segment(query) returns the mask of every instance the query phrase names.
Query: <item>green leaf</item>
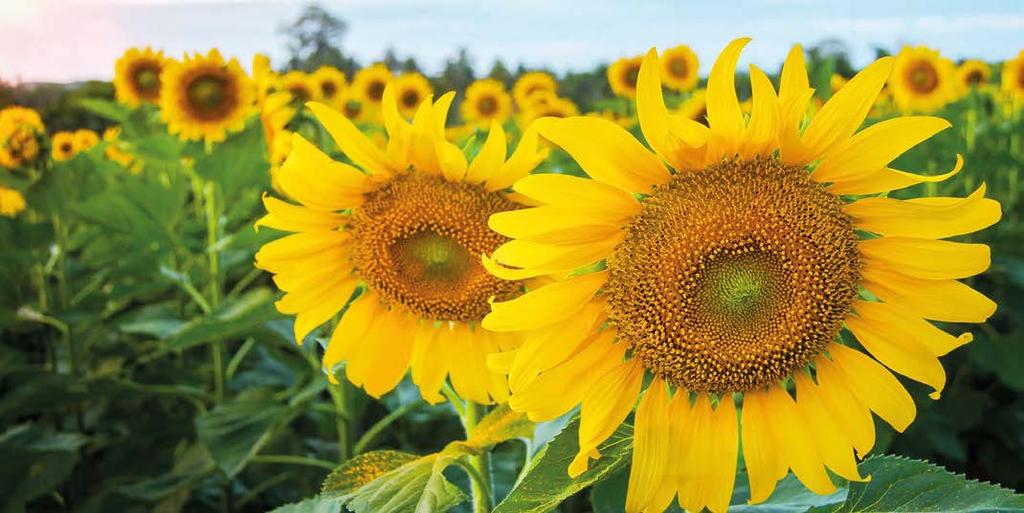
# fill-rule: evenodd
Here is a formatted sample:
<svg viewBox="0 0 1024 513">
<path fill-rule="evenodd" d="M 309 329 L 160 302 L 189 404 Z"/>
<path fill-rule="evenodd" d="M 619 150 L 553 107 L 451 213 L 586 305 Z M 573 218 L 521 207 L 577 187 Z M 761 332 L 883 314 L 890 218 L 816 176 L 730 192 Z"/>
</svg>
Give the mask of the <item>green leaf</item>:
<svg viewBox="0 0 1024 513">
<path fill-rule="evenodd" d="M 399 451 L 385 450 L 380 450 L 360 454 L 347 461 L 329 474 L 322 484 L 322 493 L 341 495 L 349 493 L 383 475 L 417 459 L 417 456 Z"/>
<path fill-rule="evenodd" d="M 155 502 L 184 491 L 190 490 L 216 468 L 207 449 L 203 445 L 192 444 L 180 452 L 172 470 L 163 475 L 120 487 L 119 491 L 123 494 L 131 497 L 147 501 Z"/>
<path fill-rule="evenodd" d="M 0 436 L 0 502 L 3 506 L 3 513 L 24 513 L 26 503 L 53 490 L 70 475 L 79 458 L 79 450 L 86 441 L 85 437 L 78 434 L 56 433 L 48 431 L 37 425 L 25 425 L 14 426 Z"/>
<path fill-rule="evenodd" d="M 424 513 L 443 512 L 466 500 L 466 495 L 446 479 L 442 473 L 450 462 L 439 454 L 432 454 L 407 463 L 375 479 L 342 498 L 348 509 L 356 513 Z"/>
<path fill-rule="evenodd" d="M 507 404 L 502 404 L 487 414 L 476 427 L 465 444 L 469 447 L 476 449 L 481 449 L 492 446 L 504 441 L 517 438 L 528 438 L 532 436 L 534 429 L 534 424 L 528 419 L 524 413 L 512 411 Z"/>
<path fill-rule="evenodd" d="M 270 393 L 263 390 L 253 390 L 240 395 L 230 402 L 220 404 L 209 412 L 196 417 L 196 430 L 200 441 L 207 449 L 221 470 L 231 477 L 237 475 L 253 456 L 257 454 L 268 441 L 275 430 L 286 424 L 300 412 L 298 408 L 293 408 L 275 401 L 270 397 Z"/>
<path fill-rule="evenodd" d="M 216 145 L 210 153 L 197 156 L 195 163 L 195 172 L 203 178 L 218 183 L 226 197 L 231 198 L 233 194 L 254 187 L 263 189 L 269 184 L 269 164 L 265 161 L 266 149 L 262 127 L 259 122 L 254 121 L 249 123 L 244 131 L 230 136 L 225 142 Z"/>
<path fill-rule="evenodd" d="M 94 98 L 83 98 L 79 100 L 79 105 L 86 110 L 111 121 L 122 122 L 128 118 L 130 111 L 126 106 L 116 102 Z"/>
<path fill-rule="evenodd" d="M 275 296 L 268 288 L 256 288 L 237 298 L 227 302 L 209 316 L 199 317 L 190 321 L 179 329 L 165 344 L 166 350 L 180 350 L 211 341 L 248 335 L 262 328 L 265 323 L 280 317 L 273 304 Z"/>
<path fill-rule="evenodd" d="M 282 506 L 271 511 L 271 513 L 342 513 L 342 504 L 337 498 L 313 497 L 299 502 Z"/>
<path fill-rule="evenodd" d="M 867 459 L 860 466 L 862 473 L 871 475 L 871 481 L 864 483 L 850 483 L 848 499 L 840 505 L 813 508 L 808 512 L 817 513 L 892 512 L 993 512 L 1024 511 L 1024 496 L 998 486 L 967 479 L 961 475 L 951 473 L 940 467 L 927 462 L 909 459 L 897 456 L 880 456 Z"/>
<path fill-rule="evenodd" d="M 598 449 L 602 457 L 592 462 L 588 470 L 575 479 L 568 477 L 567 468 L 579 449 L 578 437 L 579 419 L 574 419 L 536 456 L 522 481 L 495 509 L 493 513 L 547 513 L 568 497 L 593 484 L 611 475 L 628 464 L 631 454 L 632 426 L 623 423 Z"/>
</svg>

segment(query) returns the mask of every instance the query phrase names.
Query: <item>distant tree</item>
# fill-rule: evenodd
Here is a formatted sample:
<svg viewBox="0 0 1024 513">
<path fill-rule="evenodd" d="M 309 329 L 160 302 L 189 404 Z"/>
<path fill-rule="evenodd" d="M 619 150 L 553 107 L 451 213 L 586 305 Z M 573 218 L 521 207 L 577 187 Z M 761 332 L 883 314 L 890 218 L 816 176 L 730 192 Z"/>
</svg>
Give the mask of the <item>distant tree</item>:
<svg viewBox="0 0 1024 513">
<path fill-rule="evenodd" d="M 473 82 L 475 76 L 470 58 L 465 48 L 460 48 L 455 58 L 451 58 L 447 60 L 442 72 L 437 79 L 437 89 L 440 91 L 464 91 L 467 86 Z"/>
<path fill-rule="evenodd" d="M 816 69 L 820 66 L 825 66 L 830 67 L 832 71 L 848 78 L 854 75 L 856 71 L 850 61 L 848 48 L 845 43 L 837 39 L 826 39 L 812 46 L 807 49 L 809 68 Z"/>
<path fill-rule="evenodd" d="M 392 71 L 398 71 L 400 68 L 400 62 L 398 57 L 394 48 L 389 48 L 385 50 L 385 54 L 381 62 L 385 65 Z"/>
<path fill-rule="evenodd" d="M 400 68 L 402 72 L 417 72 L 421 73 L 421 69 L 417 62 L 414 58 L 410 56 L 403 60 Z"/>
<path fill-rule="evenodd" d="M 329 65 L 341 69 L 351 76 L 357 67 L 355 61 L 344 54 L 340 43 L 348 29 L 347 23 L 316 4 L 310 4 L 305 7 L 298 18 L 292 22 L 281 27 L 279 31 L 290 39 L 288 46 L 290 56 L 287 67 L 295 70 L 313 71 L 323 65 Z"/>
<path fill-rule="evenodd" d="M 496 59 L 493 64 L 489 73 L 488 72 L 488 77 L 499 81 L 503 83 L 508 87 L 511 87 L 513 80 L 513 75 L 500 59 Z"/>
</svg>

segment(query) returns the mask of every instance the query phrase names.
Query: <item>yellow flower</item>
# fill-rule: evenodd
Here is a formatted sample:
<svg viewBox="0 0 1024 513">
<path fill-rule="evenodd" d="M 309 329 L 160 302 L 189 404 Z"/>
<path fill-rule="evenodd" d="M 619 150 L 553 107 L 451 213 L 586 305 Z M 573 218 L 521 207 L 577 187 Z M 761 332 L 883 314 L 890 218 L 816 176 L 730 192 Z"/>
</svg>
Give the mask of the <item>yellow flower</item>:
<svg viewBox="0 0 1024 513">
<path fill-rule="evenodd" d="M 401 75 L 394 79 L 392 83 L 394 90 L 394 94 L 397 99 L 400 113 L 407 118 L 411 117 L 421 103 L 433 95 L 433 90 L 427 79 L 421 73 L 410 72 Z"/>
<path fill-rule="evenodd" d="M 294 70 L 288 72 L 281 76 L 280 81 L 280 89 L 288 93 L 300 104 L 319 98 L 319 84 L 314 81 L 310 74 L 300 71 Z"/>
<path fill-rule="evenodd" d="M 1016 103 L 1024 102 L 1024 50 L 1021 50 L 1015 58 L 1005 62 L 1002 67 L 1001 80 L 1002 91 Z"/>
<path fill-rule="evenodd" d="M 0 186 L 0 215 L 12 218 L 25 209 L 26 205 L 25 200 L 20 191 Z"/>
<path fill-rule="evenodd" d="M 321 66 L 311 76 L 313 82 L 318 91 L 317 98 L 321 101 L 329 104 L 333 106 L 347 87 L 347 81 L 344 72 L 332 66 Z"/>
<path fill-rule="evenodd" d="M 525 127 L 537 119 L 544 117 L 562 118 L 579 115 L 579 110 L 575 103 L 568 99 L 564 98 L 560 98 L 551 93 L 535 93 L 530 102 L 525 109 L 521 123 Z"/>
<path fill-rule="evenodd" d="M 950 60 L 940 56 L 938 51 L 922 46 L 915 47 L 905 46 L 896 56 L 892 75 L 889 79 L 889 89 L 896 105 L 902 112 L 932 112 L 940 109 L 955 98 L 956 92 L 954 81 L 954 65 Z"/>
<path fill-rule="evenodd" d="M 467 89 L 460 110 L 464 121 L 468 124 L 474 124 L 485 127 L 494 122 L 503 123 L 510 117 L 512 109 L 511 98 L 500 81 L 492 79 L 484 79 L 473 82 Z"/>
<path fill-rule="evenodd" d="M 173 61 L 167 63 L 161 76 L 162 87 L 160 99 L 161 117 L 168 125 L 168 131 L 184 140 L 203 140 L 208 143 L 224 141 L 228 133 L 242 130 L 256 100 L 256 90 L 253 82 L 243 71 L 236 58 L 226 62 L 218 50 L 212 49 L 206 56 L 196 53 L 179 62 Z"/>
<path fill-rule="evenodd" d="M 142 172 L 142 160 L 136 160 L 134 156 L 123 147 L 120 140 L 121 126 L 110 126 L 104 131 L 102 139 L 107 143 L 105 154 L 106 158 L 117 163 L 127 170 L 132 174 L 138 174 Z"/>
<path fill-rule="evenodd" d="M 115 62 L 115 74 L 113 82 L 117 100 L 130 106 L 137 106 L 144 102 L 155 103 L 159 100 L 161 85 L 160 75 L 167 60 L 164 56 L 162 51 L 155 51 L 149 47 L 144 48 L 130 48 Z"/>
<path fill-rule="evenodd" d="M 962 94 L 966 94 L 973 89 L 984 87 L 989 82 L 991 75 L 991 70 L 988 64 L 983 61 L 977 60 L 966 60 L 957 67 L 956 74 L 958 86 Z"/>
<path fill-rule="evenodd" d="M 338 110 L 347 118 L 355 122 L 360 123 L 367 121 L 370 117 L 370 111 L 363 99 L 357 97 L 349 91 L 342 95 L 339 99 L 339 105 Z"/>
<path fill-rule="evenodd" d="M 663 83 L 668 88 L 680 91 L 688 91 L 696 87 L 699 79 L 699 61 L 695 53 L 687 45 L 681 45 L 663 51 L 661 57 L 662 71 L 661 69 Z M 635 78 L 633 82 L 635 90 Z"/>
<path fill-rule="evenodd" d="M 503 192 L 514 181 L 530 172 L 547 154 L 539 150 L 536 132 L 527 132 L 513 154 L 506 159 L 506 137 L 500 125 L 494 122 L 488 137 L 472 163 L 444 135 L 444 121 L 455 93 L 444 94 L 437 102 L 423 101 L 410 123 L 399 113 L 393 85 L 382 93 L 383 118 L 389 137 L 383 150 L 341 113 L 317 102 L 308 106 L 353 165 L 333 160 L 299 134 L 293 135 L 291 151 L 278 174 L 279 185 L 298 205 L 267 196 L 263 199 L 268 212 L 256 225 L 295 233 L 264 245 L 256 255 L 256 266 L 274 274 L 274 282 L 287 294 L 276 304 L 280 312 L 295 316 L 295 339 L 301 342 L 313 329 L 331 319 L 357 294 L 332 332 L 323 362 L 330 380 L 335 381 L 334 366 L 344 360 L 347 379 L 376 398 L 391 390 L 411 367 L 412 379 L 428 402 L 443 401 L 439 392 L 447 376 L 461 397 L 480 403 L 505 400 L 509 391 L 502 375 L 486 370 L 486 355 L 515 347 L 518 337 L 486 332 L 479 327 L 479 321 L 488 311 L 490 298 L 510 298 L 522 285 L 492 277 L 483 268 L 478 255 L 491 252 L 507 239 L 487 229 L 488 215 L 520 206 Z"/>
<path fill-rule="evenodd" d="M 545 72 L 527 72 L 518 78 L 513 87 L 513 96 L 517 105 L 521 109 L 530 104 L 533 97 L 537 94 L 549 93 L 553 95 L 557 93 L 557 83 L 554 77 Z"/>
<path fill-rule="evenodd" d="M 352 85 L 352 97 L 362 102 L 366 106 L 373 108 L 378 108 L 382 100 L 383 91 L 392 78 L 390 70 L 383 64 L 379 63 L 359 70 L 355 75 Z"/>
<path fill-rule="evenodd" d="M 629 98 L 634 98 L 636 94 L 637 79 L 642 58 L 641 56 L 627 58 L 623 58 L 616 61 L 607 69 L 607 78 L 612 91 L 615 95 Z"/>
<path fill-rule="evenodd" d="M 253 58 L 252 65 L 253 73 L 252 77 L 257 91 L 257 98 L 263 98 L 275 89 L 280 81 L 279 75 L 273 71 L 269 57 L 264 54 L 256 53 Z"/>
<path fill-rule="evenodd" d="M 641 131 L 653 152 L 615 124 L 592 117 L 538 120 L 537 133 L 567 151 L 593 179 L 541 173 L 520 179 L 512 188 L 540 206 L 492 215 L 489 226 L 512 239 L 483 260 L 489 271 L 513 281 L 547 276 L 550 281 L 513 300 L 495 301 L 481 325 L 492 331 L 524 333 L 522 347 L 492 358 L 492 367 L 509 373 L 510 406 L 537 421 L 554 418 L 581 404 L 578 454 L 567 470 L 574 477 L 586 470 L 598 447 L 628 415 L 647 380 L 648 384 L 636 411 L 632 461 L 625 511 L 662 512 L 676 495 L 684 510 L 724 512 L 730 504 L 741 446 L 753 504 L 766 500 L 789 469 L 814 493 L 834 493 L 829 471 L 849 480 L 863 481 L 855 462 L 874 446 L 873 412 L 901 432 L 915 417 L 915 404 L 891 370 L 941 392 L 946 378 L 938 358 L 972 339 L 968 332 L 953 337 L 930 322 L 982 322 L 995 311 L 995 303 L 957 280 L 985 271 L 991 262 L 987 245 L 939 240 L 981 230 L 1000 219 L 1000 204 L 984 197 L 984 185 L 967 198 L 894 199 L 876 195 L 923 182 L 941 181 L 961 170 L 962 159 L 944 176 L 921 176 L 888 168 L 893 159 L 951 124 L 935 117 L 898 117 L 858 130 L 895 64 L 891 57 L 878 60 L 853 77 L 801 130 L 811 93 L 801 47 L 793 48 L 783 67 L 778 95 L 768 75 L 752 65 L 753 110 L 748 120 L 741 112 L 733 76 L 746 38 L 729 43 L 712 68 L 707 87 L 709 127 L 669 113 L 663 101 L 657 52 L 650 50 L 639 73 L 637 109 Z M 854 336 L 868 353 L 850 346 Z M 786 386 L 795 381 L 795 399 Z"/>
<path fill-rule="evenodd" d="M 10 106 L 0 110 L 0 167 L 12 169 L 18 168 L 31 162 L 39 155 L 39 137 L 46 131 L 39 114 L 34 109 L 18 106 Z"/>
<path fill-rule="evenodd" d="M 677 110 L 679 114 L 688 119 L 707 125 L 707 112 L 706 89 L 699 89 L 692 92 L 690 97 L 681 103 Z"/>
<path fill-rule="evenodd" d="M 76 141 L 76 137 L 74 132 L 64 131 L 60 131 L 52 135 L 51 139 L 52 147 L 51 151 L 53 160 L 58 162 L 67 160 L 75 156 L 79 151 Z"/>
<path fill-rule="evenodd" d="M 832 95 L 834 95 L 849 81 L 844 77 L 837 73 L 832 73 L 830 80 L 830 90 Z"/>
<path fill-rule="evenodd" d="M 87 129 L 79 129 L 74 132 L 74 138 L 76 150 L 78 152 L 86 151 L 94 147 L 98 144 L 100 139 L 98 134 L 95 131 Z"/>
</svg>

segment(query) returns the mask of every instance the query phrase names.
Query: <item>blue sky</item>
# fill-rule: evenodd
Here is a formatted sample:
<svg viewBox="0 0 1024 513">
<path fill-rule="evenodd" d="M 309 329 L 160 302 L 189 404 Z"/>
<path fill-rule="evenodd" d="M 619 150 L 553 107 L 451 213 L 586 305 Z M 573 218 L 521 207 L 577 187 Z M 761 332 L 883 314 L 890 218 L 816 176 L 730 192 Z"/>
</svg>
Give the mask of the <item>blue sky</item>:
<svg viewBox="0 0 1024 513">
<path fill-rule="evenodd" d="M 774 71 L 793 42 L 811 44 L 833 36 L 846 42 L 857 65 L 869 62 L 874 44 L 895 49 L 905 43 L 928 44 L 955 59 L 976 57 L 994 61 L 1009 58 L 1024 47 L 1024 0 L 961 1 L 949 0 L 913 1 L 881 0 L 830 2 L 821 0 L 675 1 L 666 0 L 510 1 L 433 0 L 351 0 L 320 3 L 349 22 L 351 29 L 342 44 L 363 63 L 380 57 L 386 47 L 394 47 L 400 56 L 413 55 L 429 71 L 437 70 L 459 46 L 467 47 L 478 65 L 487 66 L 498 56 L 511 66 L 518 63 L 557 70 L 585 69 L 620 56 L 640 53 L 652 46 L 665 47 L 686 43 L 696 50 L 706 73 L 714 56 L 732 38 L 743 35 L 754 37 L 743 58 Z M 253 52 L 267 52 L 279 64 L 285 56 L 285 39 L 277 32 L 282 23 L 295 17 L 306 2 L 291 0 L 0 0 L 0 78 L 18 81 L 63 81 L 111 77 L 114 61 L 126 47 L 150 44 L 176 56 L 184 51 L 218 47 L 226 54 L 238 56 L 247 66 Z"/>
</svg>

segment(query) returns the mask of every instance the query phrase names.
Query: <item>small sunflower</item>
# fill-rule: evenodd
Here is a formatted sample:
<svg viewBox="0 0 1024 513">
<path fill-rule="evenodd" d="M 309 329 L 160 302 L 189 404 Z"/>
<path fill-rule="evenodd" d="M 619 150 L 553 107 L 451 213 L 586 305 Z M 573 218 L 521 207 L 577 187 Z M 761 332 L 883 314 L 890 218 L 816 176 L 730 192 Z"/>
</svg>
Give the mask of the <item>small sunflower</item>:
<svg viewBox="0 0 1024 513">
<path fill-rule="evenodd" d="M 161 117 L 168 125 L 168 131 L 184 140 L 204 140 L 208 143 L 224 141 L 228 133 L 243 130 L 246 119 L 252 110 L 256 99 L 255 85 L 242 69 L 236 58 L 226 62 L 218 50 L 213 49 L 205 56 L 197 53 L 187 57 L 182 62 L 172 61 L 167 64 L 161 76 L 162 87 L 160 99 Z"/>
<path fill-rule="evenodd" d="M 12 218 L 22 211 L 26 208 L 26 203 L 24 198 L 20 191 L 6 187 L 0 186 L 0 216 Z"/>
<path fill-rule="evenodd" d="M 0 110 L 0 167 L 15 169 L 32 162 L 39 154 L 39 139 L 46 131 L 38 112 L 33 109 L 19 106 L 10 106 Z"/>
<path fill-rule="evenodd" d="M 299 206 L 265 196 L 268 213 L 256 225 L 294 233 L 263 246 L 256 255 L 256 266 L 274 274 L 274 282 L 287 294 L 276 304 L 280 312 L 295 316 L 295 337 L 298 341 L 339 312 L 357 294 L 332 333 L 322 364 L 333 382 L 335 365 L 344 361 L 346 378 L 376 398 L 392 389 L 409 369 L 424 398 L 432 403 L 444 400 L 439 392 L 447 375 L 461 397 L 480 403 L 505 400 L 509 391 L 501 375 L 487 370 L 485 360 L 489 353 L 513 348 L 519 338 L 482 331 L 478 322 L 488 312 L 490 298 L 510 298 L 521 285 L 488 275 L 478 256 L 492 251 L 507 240 L 487 228 L 488 215 L 521 206 L 503 191 L 514 181 L 530 172 L 544 157 L 535 132 L 526 132 L 515 151 L 506 159 L 506 136 L 496 122 L 472 163 L 444 135 L 444 121 L 455 93 L 444 94 L 436 103 L 426 98 L 409 124 L 399 113 L 393 85 L 382 94 L 383 120 L 389 136 L 383 150 L 342 114 L 318 102 L 308 106 L 354 166 L 330 158 L 300 135 L 293 135 L 292 149 L 279 174 L 280 186 Z"/>
<path fill-rule="evenodd" d="M 428 80 L 422 74 L 414 72 L 402 74 L 392 81 L 395 96 L 398 102 L 399 113 L 409 119 L 416 111 L 422 101 L 433 95 L 433 90 Z"/>
<path fill-rule="evenodd" d="M 311 75 L 299 70 L 294 70 L 286 73 L 280 77 L 280 89 L 285 92 L 289 93 L 296 102 L 300 105 L 315 99 L 320 99 L 319 84 L 314 81 Z"/>
<path fill-rule="evenodd" d="M 100 139 L 99 135 L 95 131 L 88 129 L 79 129 L 74 132 L 74 140 L 77 153 L 78 152 L 84 152 L 94 147 L 99 143 Z"/>
<path fill-rule="evenodd" d="M 921 176 L 888 168 L 893 159 L 951 124 L 935 117 L 898 117 L 858 130 L 895 64 L 891 57 L 878 60 L 856 75 L 801 130 L 811 93 L 801 48 L 794 48 L 783 67 L 779 93 L 763 70 L 750 66 L 754 108 L 749 118 L 742 115 L 735 87 L 735 68 L 747 38 L 729 43 L 712 68 L 707 88 L 709 126 L 670 114 L 663 100 L 657 52 L 650 50 L 639 73 L 637 101 L 640 129 L 653 152 L 615 124 L 596 118 L 541 119 L 534 124 L 540 135 L 565 149 L 593 179 L 540 173 L 520 179 L 512 188 L 541 206 L 492 215 L 489 226 L 512 239 L 483 260 L 489 271 L 513 281 L 546 276 L 553 280 L 511 301 L 495 301 L 481 325 L 492 331 L 523 333 L 522 347 L 491 357 L 491 368 L 509 373 L 510 406 L 537 421 L 554 418 L 580 404 L 579 452 L 567 470 L 575 477 L 586 470 L 598 447 L 628 415 L 645 385 L 636 413 L 626 512 L 661 512 L 677 497 L 687 511 L 725 512 L 730 504 L 741 447 L 753 504 L 766 500 L 789 469 L 811 490 L 822 495 L 836 491 L 829 471 L 849 480 L 864 481 L 855 462 L 875 445 L 872 411 L 901 432 L 914 420 L 915 404 L 892 370 L 941 392 L 946 378 L 939 357 L 972 340 L 968 332 L 953 337 L 930 322 L 982 322 L 995 311 L 995 303 L 957 280 L 983 272 L 991 262 L 987 245 L 940 240 L 981 230 L 1000 219 L 1000 204 L 984 197 L 984 185 L 967 198 L 895 199 L 876 195 L 923 182 L 942 181 L 961 169 L 962 159 L 944 176 Z"/>
<path fill-rule="evenodd" d="M 513 87 L 513 96 L 517 106 L 521 109 L 530 104 L 534 96 L 538 94 L 557 94 L 557 82 L 553 76 L 545 72 L 534 71 L 525 73 L 517 79 Z"/>
<path fill-rule="evenodd" d="M 1016 57 L 1004 63 L 1002 68 L 1001 77 L 1001 87 L 1004 93 L 1016 103 L 1024 103 L 1024 50 L 1021 50 Z"/>
<path fill-rule="evenodd" d="M 130 106 L 137 106 L 143 103 L 158 103 L 161 87 L 160 75 L 167 60 L 164 56 L 162 51 L 155 51 L 149 47 L 144 48 L 129 48 L 115 63 L 115 74 L 113 82 L 117 100 Z"/>
<path fill-rule="evenodd" d="M 833 73 L 830 78 L 830 89 L 831 95 L 835 95 L 848 81 L 848 79 L 842 75 L 838 73 Z"/>
<path fill-rule="evenodd" d="M 494 122 L 503 123 L 510 117 L 512 110 L 512 101 L 502 82 L 494 79 L 484 79 L 473 82 L 467 89 L 461 107 L 462 118 L 468 124 L 474 124 L 485 127 Z"/>
<path fill-rule="evenodd" d="M 922 46 L 915 47 L 905 46 L 896 56 L 892 75 L 889 79 L 889 89 L 896 105 L 902 112 L 933 112 L 940 109 L 955 98 L 954 67 L 952 61 L 941 56 L 938 51 Z"/>
<path fill-rule="evenodd" d="M 52 149 L 51 150 L 53 160 L 58 162 L 67 160 L 75 156 L 79 151 L 76 141 L 76 136 L 74 132 L 64 131 L 60 131 L 53 134 L 51 138 Z"/>
<path fill-rule="evenodd" d="M 347 118 L 358 123 L 366 122 L 370 117 L 370 110 L 363 99 L 353 94 L 349 91 L 344 94 L 339 98 L 337 109 Z"/>
<path fill-rule="evenodd" d="M 275 91 L 280 81 L 280 76 L 272 69 L 269 57 L 264 54 L 258 53 L 254 55 L 252 62 L 252 77 L 257 93 L 257 98 L 262 98 Z"/>
<path fill-rule="evenodd" d="M 132 174 L 139 174 L 142 170 L 142 160 L 138 160 L 128 151 L 124 147 L 120 140 L 121 126 L 109 126 L 104 132 L 102 139 L 107 143 L 105 154 L 106 158 L 117 163 L 127 170 Z"/>
<path fill-rule="evenodd" d="M 661 57 L 662 73 L 661 77 L 665 86 L 678 91 L 688 91 L 697 86 L 699 79 L 699 61 L 695 53 L 687 45 L 680 45 L 663 51 Z"/>
<path fill-rule="evenodd" d="M 585 114 L 588 116 L 596 117 L 610 121 L 622 127 L 627 129 L 636 125 L 636 118 L 631 116 L 625 116 L 618 112 L 611 110 L 604 110 L 597 112 L 592 112 Z"/>
<path fill-rule="evenodd" d="M 956 71 L 957 83 L 962 93 L 966 94 L 973 89 L 977 89 L 986 85 L 989 81 L 991 77 L 991 69 L 986 62 L 978 60 L 966 60 L 957 67 Z"/>
<path fill-rule="evenodd" d="M 535 94 L 531 102 L 527 106 L 523 114 L 522 125 L 527 126 L 535 120 L 543 117 L 562 118 L 579 115 L 579 110 L 575 103 L 569 99 L 557 97 L 552 93 L 546 93 L 542 94 Z"/>
<path fill-rule="evenodd" d="M 637 79 L 642 59 L 641 55 L 635 57 L 618 59 L 607 69 L 607 78 L 613 93 L 618 96 L 629 98 L 634 98 L 636 94 Z"/>
<path fill-rule="evenodd" d="M 363 102 L 364 106 L 375 108 L 380 106 L 385 88 L 392 79 L 392 74 L 388 67 L 383 64 L 378 63 L 360 70 L 356 73 L 351 86 L 353 97 Z"/>
<path fill-rule="evenodd" d="M 707 101 L 705 89 L 697 89 L 684 101 L 680 105 L 677 110 L 678 113 L 686 118 L 697 122 L 706 125 L 708 124 L 707 117 Z"/>
<path fill-rule="evenodd" d="M 322 102 L 334 105 L 339 97 L 345 90 L 347 86 L 347 81 L 344 72 L 332 66 L 322 66 L 311 74 L 311 79 L 318 92 L 317 97 Z"/>
</svg>

